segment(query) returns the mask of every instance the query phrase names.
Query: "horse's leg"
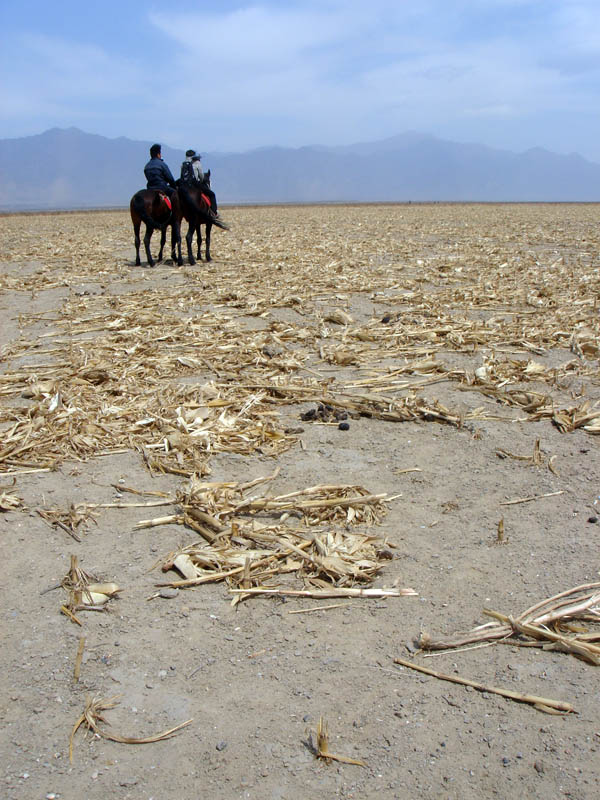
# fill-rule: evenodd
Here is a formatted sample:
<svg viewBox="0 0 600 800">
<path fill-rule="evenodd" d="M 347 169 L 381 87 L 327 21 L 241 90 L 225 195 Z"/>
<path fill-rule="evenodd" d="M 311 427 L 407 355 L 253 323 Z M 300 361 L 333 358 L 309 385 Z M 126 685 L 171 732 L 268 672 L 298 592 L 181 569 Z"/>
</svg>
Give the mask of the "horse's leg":
<svg viewBox="0 0 600 800">
<path fill-rule="evenodd" d="M 211 231 L 212 227 L 212 223 L 208 222 L 206 225 L 205 251 L 205 257 L 207 262 L 210 262 L 212 259 L 210 253 Z"/>
<path fill-rule="evenodd" d="M 158 261 L 161 262 L 163 258 L 163 252 L 166 241 L 167 231 L 166 226 L 161 229 L 161 233 L 160 248 L 158 256 Z"/>
<path fill-rule="evenodd" d="M 136 255 L 135 266 L 141 266 L 140 251 L 140 246 L 141 242 L 140 235 L 140 230 L 141 222 L 137 221 L 133 223 L 134 233 L 135 247 Z"/>
<path fill-rule="evenodd" d="M 193 243 L 194 227 L 190 221 L 186 236 L 187 252 L 190 265 L 194 265 L 196 263 L 194 258 L 193 251 Z"/>
<path fill-rule="evenodd" d="M 172 257 L 178 266 L 183 266 L 183 261 L 181 247 L 181 241 L 180 222 L 175 218 L 172 223 L 172 237 L 171 241 L 172 247 Z"/>
<path fill-rule="evenodd" d="M 196 227 L 197 245 L 197 257 L 198 261 L 202 260 L 201 246 L 202 244 L 202 234 L 201 223 L 198 223 Z"/>
<path fill-rule="evenodd" d="M 150 242 L 152 235 L 153 231 L 153 227 L 149 225 L 146 225 L 146 232 L 144 238 L 144 245 L 149 267 L 154 267 L 155 263 L 152 258 L 150 247 Z"/>
</svg>

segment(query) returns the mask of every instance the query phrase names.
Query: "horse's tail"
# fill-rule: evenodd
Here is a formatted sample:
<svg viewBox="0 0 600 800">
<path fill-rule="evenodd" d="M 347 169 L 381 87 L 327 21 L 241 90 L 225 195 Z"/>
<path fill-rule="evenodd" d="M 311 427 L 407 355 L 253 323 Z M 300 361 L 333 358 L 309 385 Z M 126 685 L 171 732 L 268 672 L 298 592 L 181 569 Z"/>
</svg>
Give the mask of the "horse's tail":
<svg viewBox="0 0 600 800">
<path fill-rule="evenodd" d="M 212 224 L 224 230 L 230 230 L 229 226 L 225 223 L 211 210 L 207 211 L 207 216 Z"/>
<path fill-rule="evenodd" d="M 141 190 L 133 196 L 131 204 L 133 209 L 144 223 L 152 228 L 156 228 L 157 227 L 156 223 L 149 215 L 146 210 L 145 203 L 144 190 Z"/>
<path fill-rule="evenodd" d="M 200 224 L 205 224 L 209 222 L 214 225 L 224 230 L 229 230 L 229 226 L 220 219 L 212 210 L 210 206 L 210 201 L 205 197 L 198 198 L 196 194 L 192 197 L 188 188 L 184 185 L 179 185 L 178 191 L 181 198 L 184 210 L 189 209 L 196 215 L 201 217 Z"/>
</svg>

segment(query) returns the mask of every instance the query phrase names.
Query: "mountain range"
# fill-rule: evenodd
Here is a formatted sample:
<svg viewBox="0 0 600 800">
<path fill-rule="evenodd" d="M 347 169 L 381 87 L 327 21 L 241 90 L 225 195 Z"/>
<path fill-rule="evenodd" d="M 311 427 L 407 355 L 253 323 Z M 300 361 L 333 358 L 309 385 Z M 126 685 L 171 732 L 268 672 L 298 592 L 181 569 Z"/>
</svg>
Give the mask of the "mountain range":
<svg viewBox="0 0 600 800">
<path fill-rule="evenodd" d="M 456 143 L 411 131 L 383 140 L 334 147 L 308 146 L 299 148 L 265 147 L 241 153 L 202 153 L 204 170 L 211 168 L 212 185 L 221 204 L 345 202 L 600 202 L 600 166 L 576 154 L 559 155 L 538 147 L 519 153 L 473 144 Z M 151 142 L 135 141 L 122 137 L 112 139 L 71 128 L 54 128 L 38 135 L 0 140 L 0 211 L 126 207 L 132 194 L 145 186 L 143 171 Z M 162 156 L 177 178 L 185 152 L 163 145 Z"/>
</svg>

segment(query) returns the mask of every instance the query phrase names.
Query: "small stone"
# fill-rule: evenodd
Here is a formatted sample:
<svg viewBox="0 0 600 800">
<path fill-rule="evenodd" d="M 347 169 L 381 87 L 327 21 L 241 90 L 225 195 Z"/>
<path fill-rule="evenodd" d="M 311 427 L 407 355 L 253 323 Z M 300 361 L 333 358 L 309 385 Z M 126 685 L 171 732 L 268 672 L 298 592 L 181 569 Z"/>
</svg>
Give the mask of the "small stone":
<svg viewBox="0 0 600 800">
<path fill-rule="evenodd" d="M 348 431 L 350 427 L 349 423 L 345 422 L 340 422 L 338 426 L 338 429 L 344 431 Z"/>
<path fill-rule="evenodd" d="M 598 517 L 594 515 L 588 518 L 588 523 L 590 523 L 594 524 L 598 522 Z"/>
<path fill-rule="evenodd" d="M 537 761 L 533 764 L 535 769 L 538 774 L 543 774 L 545 771 L 544 763 L 541 761 Z"/>
<path fill-rule="evenodd" d="M 227 743 L 226 741 L 222 741 L 218 743 L 217 742 L 216 748 L 218 751 L 222 751 L 226 749 L 227 747 Z"/>
<path fill-rule="evenodd" d="M 160 589 L 159 594 L 160 597 L 166 599 L 173 599 L 178 596 L 179 592 L 178 588 L 170 587 L 164 587 Z"/>
</svg>

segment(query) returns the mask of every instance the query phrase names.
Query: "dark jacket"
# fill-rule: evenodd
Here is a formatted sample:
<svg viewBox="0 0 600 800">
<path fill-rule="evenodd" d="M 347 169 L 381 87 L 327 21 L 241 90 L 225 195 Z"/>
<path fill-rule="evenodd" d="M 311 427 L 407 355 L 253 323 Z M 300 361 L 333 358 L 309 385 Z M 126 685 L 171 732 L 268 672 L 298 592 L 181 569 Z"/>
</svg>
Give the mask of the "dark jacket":
<svg viewBox="0 0 600 800">
<path fill-rule="evenodd" d="M 169 186 L 175 188 L 176 186 L 175 180 L 168 166 L 160 158 L 153 158 L 144 166 L 144 171 L 147 181 L 147 189 L 166 190 Z"/>
</svg>

